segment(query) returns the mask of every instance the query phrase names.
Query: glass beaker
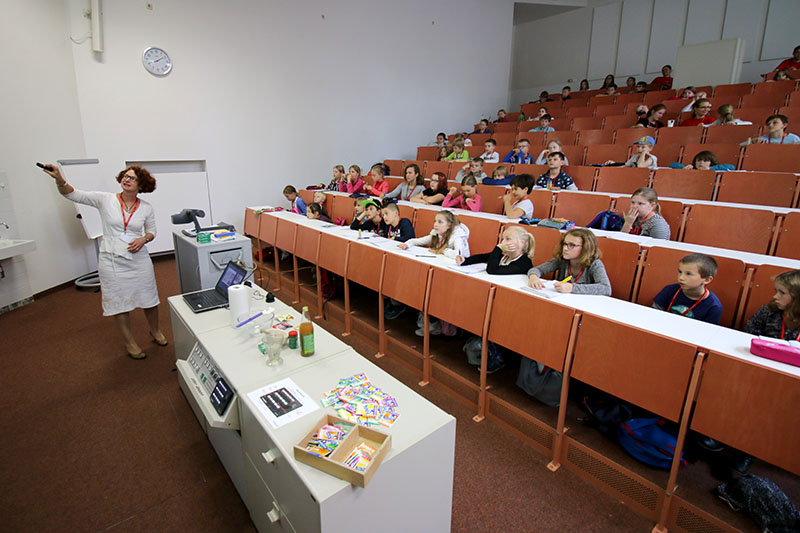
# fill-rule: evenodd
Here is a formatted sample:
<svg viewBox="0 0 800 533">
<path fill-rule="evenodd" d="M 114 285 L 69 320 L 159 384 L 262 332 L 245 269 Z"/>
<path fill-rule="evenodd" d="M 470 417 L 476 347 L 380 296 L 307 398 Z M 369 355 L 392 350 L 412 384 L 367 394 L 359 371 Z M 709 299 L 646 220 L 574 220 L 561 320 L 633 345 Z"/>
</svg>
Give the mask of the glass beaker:
<svg viewBox="0 0 800 533">
<path fill-rule="evenodd" d="M 280 355 L 281 349 L 288 336 L 285 331 L 273 329 L 263 331 L 263 343 L 268 357 L 267 362 L 268 366 L 278 366 L 284 363 Z"/>
</svg>

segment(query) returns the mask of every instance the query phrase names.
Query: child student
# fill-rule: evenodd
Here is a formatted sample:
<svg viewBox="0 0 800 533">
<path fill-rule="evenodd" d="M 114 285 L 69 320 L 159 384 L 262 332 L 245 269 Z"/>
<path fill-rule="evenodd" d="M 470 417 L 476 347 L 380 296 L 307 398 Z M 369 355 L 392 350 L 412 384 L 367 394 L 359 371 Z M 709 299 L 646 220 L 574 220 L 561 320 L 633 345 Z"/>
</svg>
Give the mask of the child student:
<svg viewBox="0 0 800 533">
<path fill-rule="evenodd" d="M 377 163 L 372 166 L 370 171 L 373 181 L 372 185 L 366 184 L 363 189 L 371 195 L 380 197 L 389 192 L 389 183 L 383 179 L 387 173 L 388 173 L 383 163 Z"/>
<path fill-rule="evenodd" d="M 691 170 L 692 169 L 703 170 L 726 171 L 730 171 L 735 170 L 735 166 L 730 164 L 719 163 L 717 156 L 712 152 L 707 150 L 704 150 L 697 153 L 690 164 L 684 165 L 680 163 L 673 163 L 669 165 L 670 168 Z"/>
<path fill-rule="evenodd" d="M 382 222 L 381 211 L 380 205 L 374 199 L 367 199 L 369 200 L 364 200 L 362 204 L 364 209 L 363 213 L 353 220 L 350 226 L 351 229 L 356 230 L 378 233 Z"/>
<path fill-rule="evenodd" d="M 313 202 L 315 202 L 322 206 L 324 206 L 325 205 L 327 201 L 327 197 L 324 191 L 320 190 L 315 190 L 313 196 Z"/>
<path fill-rule="evenodd" d="M 535 164 L 540 165 L 547 164 L 547 159 L 550 153 L 555 152 L 559 152 L 563 153 L 561 140 L 554 138 L 549 140 L 544 150 L 542 150 L 536 159 Z M 563 164 L 567 166 L 570 165 L 567 158 L 564 154 Z"/>
<path fill-rule="evenodd" d="M 745 326 L 744 331 L 751 334 L 770 337 L 789 341 L 794 340 L 800 341 L 800 270 L 782 272 L 774 278 L 775 294 L 770 302 L 760 307 L 753 316 L 749 318 Z"/>
<path fill-rule="evenodd" d="M 452 148 L 448 145 L 443 145 L 438 148 L 437 156 L 436 160 L 439 161 L 444 161 L 452 152 Z"/>
<path fill-rule="evenodd" d="M 648 169 L 655 170 L 657 166 L 657 157 L 651 153 L 652 150 L 655 144 L 655 139 L 651 136 L 645 136 L 634 142 L 635 148 L 637 153 L 631 156 L 631 158 L 623 165 L 627 167 L 648 168 Z M 609 160 L 604 163 L 608 165 L 616 163 L 613 160 Z"/>
<path fill-rule="evenodd" d="M 601 254 L 595 236 L 590 230 L 583 228 L 576 228 L 566 232 L 561 236 L 560 243 L 554 251 L 552 259 L 541 265 L 535 266 L 528 271 L 530 287 L 541 290 L 544 286 L 540 278 L 548 273 L 556 272 L 556 280 L 555 291 L 563 293 L 601 295 L 610 296 L 612 291 L 610 283 L 604 266 L 600 258 Z"/>
<path fill-rule="evenodd" d="M 331 220 L 324 206 L 316 202 L 313 202 L 307 205 L 307 211 L 306 215 L 308 219 L 315 219 L 320 220 L 324 222 L 330 223 Z"/>
<path fill-rule="evenodd" d="M 479 157 L 485 161 L 483 162 L 492 163 L 497 163 L 500 161 L 499 154 L 496 150 L 496 139 L 490 138 L 485 141 L 484 146 L 484 153 Z"/>
<path fill-rule="evenodd" d="M 555 189 L 578 190 L 573 179 L 561 169 L 565 163 L 565 158 L 563 153 L 559 151 L 554 151 L 549 153 L 547 163 L 549 168 L 548 172 L 541 175 L 536 181 L 533 189 Z"/>
<path fill-rule="evenodd" d="M 354 194 L 361 193 L 365 185 L 365 183 L 361 176 L 361 168 L 357 165 L 351 165 L 349 168 L 349 172 L 345 180 L 339 181 L 339 191 L 348 193 L 349 194 Z"/>
<path fill-rule="evenodd" d="M 447 177 L 443 173 L 439 172 L 434 172 L 429 181 L 429 187 L 425 189 L 411 198 L 410 202 L 421 203 L 431 205 L 441 205 L 445 197 Z"/>
<path fill-rule="evenodd" d="M 381 210 L 382 220 L 379 230 L 379 236 L 400 242 L 405 242 L 414 237 L 415 233 L 411 221 L 407 218 L 400 216 L 399 206 L 390 200 L 384 200 L 384 205 Z"/>
<path fill-rule="evenodd" d="M 449 142 L 447 136 L 444 132 L 439 132 L 437 135 L 435 145 L 440 146 L 445 146 L 449 144 Z"/>
<path fill-rule="evenodd" d="M 532 203 L 527 197 L 531 192 L 534 180 L 532 176 L 528 174 L 521 174 L 513 177 L 510 183 L 510 190 L 506 191 L 504 198 L 504 215 L 509 218 L 532 217 L 534 208 Z"/>
<path fill-rule="evenodd" d="M 713 324 L 719 324 L 722 312 L 722 305 L 717 296 L 707 289 L 707 285 L 713 280 L 717 270 L 717 263 L 712 257 L 701 253 L 696 253 L 685 256 L 681 259 L 678 266 L 678 283 L 667 285 L 655 296 L 653 303 L 654 308 L 692 318 Z"/>
<path fill-rule="evenodd" d="M 468 151 L 464 149 L 465 144 L 463 140 L 456 140 L 453 144 L 453 152 L 443 159 L 445 161 L 469 161 L 469 155 Z"/>
<path fill-rule="evenodd" d="M 625 223 L 620 231 L 638 235 L 653 237 L 651 238 L 670 240 L 670 229 L 668 224 L 662 216 L 656 191 L 650 188 L 644 187 L 636 190 L 632 195 L 630 209 L 624 215 Z"/>
<path fill-rule="evenodd" d="M 501 165 L 493 170 L 492 178 L 485 178 L 481 184 L 488 185 L 488 184 L 495 185 L 508 185 L 514 176 L 509 176 L 508 170 L 505 166 Z"/>
<path fill-rule="evenodd" d="M 455 187 L 451 187 L 442 204 L 443 208 L 454 207 L 469 210 L 480 213 L 482 205 L 482 200 L 481 196 L 477 194 L 477 180 L 472 176 L 467 176 L 461 180 L 462 190 L 460 191 Z"/>
<path fill-rule="evenodd" d="M 333 176 L 330 182 L 326 187 L 324 183 L 319 183 L 318 186 L 320 188 L 325 188 L 331 191 L 339 191 L 339 183 L 346 178 L 346 173 L 343 165 L 335 165 L 333 168 Z"/>
<path fill-rule="evenodd" d="M 483 173 L 484 160 L 480 157 L 474 157 L 470 162 L 464 165 L 462 169 L 459 170 L 455 178 L 458 182 L 467 177 L 474 177 L 478 183 L 482 183 L 483 179 L 488 177 L 484 171 Z"/>
<path fill-rule="evenodd" d="M 489 128 L 489 121 L 486 119 L 481 119 L 479 123 L 479 127 L 477 129 L 472 132 L 472 134 L 490 134 L 492 133 L 490 129 Z"/>
<path fill-rule="evenodd" d="M 497 113 L 498 118 L 497 118 L 496 122 L 506 122 L 507 120 L 507 114 L 506 110 L 502 109 L 499 109 Z"/>
<path fill-rule="evenodd" d="M 788 116 L 781 114 L 775 114 L 768 117 L 765 122 L 767 129 L 767 134 L 754 138 L 750 138 L 741 145 L 766 143 L 773 144 L 793 144 L 800 143 L 800 137 L 795 134 L 785 132 L 789 122 Z"/>
<path fill-rule="evenodd" d="M 442 210 L 435 215 L 433 229 L 430 234 L 420 238 L 411 239 L 399 245 L 400 249 L 406 249 L 410 246 L 428 246 L 431 252 L 454 259 L 458 256 L 469 257 L 470 253 L 468 240 L 469 236 L 469 230 L 467 226 L 461 223 L 457 216 L 447 210 Z M 441 321 L 435 320 L 430 323 L 429 334 L 438 336 L 442 331 Z M 414 331 L 417 336 L 424 336 L 424 315 L 420 312 L 417 318 L 418 329 Z"/>
<path fill-rule="evenodd" d="M 530 141 L 527 139 L 520 139 L 517 144 L 517 147 L 513 149 L 507 154 L 503 160 L 503 163 L 529 164 L 533 164 L 533 157 L 529 154 L 530 146 Z"/>
<path fill-rule="evenodd" d="M 552 120 L 552 116 L 546 113 L 539 117 L 539 126 L 535 128 L 527 130 L 530 132 L 552 132 L 556 130 L 549 125 Z"/>
<path fill-rule="evenodd" d="M 287 200 L 291 203 L 290 211 L 305 216 L 307 208 L 305 203 L 302 198 L 298 195 L 295 187 L 291 185 L 287 185 L 283 190 L 283 194 Z"/>
<path fill-rule="evenodd" d="M 415 195 L 423 193 L 424 189 L 424 181 L 417 164 L 413 164 L 406 165 L 404 172 L 406 180 L 389 193 L 381 196 L 381 198 L 398 198 L 405 201 L 409 201 Z"/>
</svg>

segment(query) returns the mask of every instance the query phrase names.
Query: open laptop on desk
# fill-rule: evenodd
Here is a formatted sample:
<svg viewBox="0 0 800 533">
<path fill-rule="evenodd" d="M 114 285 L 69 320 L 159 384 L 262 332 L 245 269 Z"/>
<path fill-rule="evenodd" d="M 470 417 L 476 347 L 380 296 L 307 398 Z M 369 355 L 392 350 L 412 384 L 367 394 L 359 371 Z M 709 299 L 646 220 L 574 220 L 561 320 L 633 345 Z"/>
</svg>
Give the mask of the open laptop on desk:
<svg viewBox="0 0 800 533">
<path fill-rule="evenodd" d="M 227 306 L 228 304 L 228 288 L 233 285 L 240 284 L 245 278 L 247 274 L 247 270 L 230 260 L 226 266 L 214 288 L 183 295 L 184 300 L 194 313 L 198 313 Z"/>
</svg>

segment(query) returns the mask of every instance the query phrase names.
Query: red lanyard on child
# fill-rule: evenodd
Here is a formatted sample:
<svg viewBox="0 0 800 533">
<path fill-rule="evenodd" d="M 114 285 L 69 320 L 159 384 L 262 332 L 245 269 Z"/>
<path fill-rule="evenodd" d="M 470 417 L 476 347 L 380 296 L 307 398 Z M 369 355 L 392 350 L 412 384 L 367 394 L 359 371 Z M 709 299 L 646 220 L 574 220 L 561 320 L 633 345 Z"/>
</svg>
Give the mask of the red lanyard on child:
<svg viewBox="0 0 800 533">
<path fill-rule="evenodd" d="M 642 221 L 639 225 L 638 227 L 631 227 L 630 231 L 629 232 L 630 234 L 639 235 L 641 232 L 643 223 L 653 216 L 655 215 L 655 211 L 651 211 Z"/>
<path fill-rule="evenodd" d="M 784 340 L 785 340 L 785 312 L 782 317 L 781 335 L 780 338 Z M 798 334 L 795 340 L 800 342 L 800 332 L 798 332 Z"/>
<path fill-rule="evenodd" d="M 121 195 L 118 197 L 120 204 L 122 216 L 124 227 L 123 232 L 127 232 L 127 227 L 135 212 L 138 208 L 139 204 L 139 199 L 137 198 L 130 213 L 129 217 L 125 220 L 125 210 Z"/>
<path fill-rule="evenodd" d="M 406 190 L 407 196 L 402 196 L 400 197 L 404 200 L 408 202 L 411 197 L 415 187 L 410 187 L 407 183 L 406 185 Z"/>
<path fill-rule="evenodd" d="M 585 271 L 585 267 L 583 267 L 575 278 L 570 281 L 573 283 L 577 283 L 578 280 L 584 272 Z M 568 277 L 571 277 L 571 264 L 569 264 L 568 267 Z"/>
<path fill-rule="evenodd" d="M 782 145 L 783 144 L 785 139 L 787 135 L 788 134 L 784 133 L 781 139 L 781 140 L 780 144 Z"/>
<path fill-rule="evenodd" d="M 681 316 L 685 316 L 688 313 L 693 309 L 702 301 L 708 296 L 709 292 L 707 288 L 704 288 L 704 293 L 702 297 L 695 302 L 692 306 L 687 309 L 682 313 L 680 313 Z M 680 286 L 678 290 L 674 295 L 667 309 L 667 312 L 670 312 L 675 300 L 681 291 Z"/>
</svg>

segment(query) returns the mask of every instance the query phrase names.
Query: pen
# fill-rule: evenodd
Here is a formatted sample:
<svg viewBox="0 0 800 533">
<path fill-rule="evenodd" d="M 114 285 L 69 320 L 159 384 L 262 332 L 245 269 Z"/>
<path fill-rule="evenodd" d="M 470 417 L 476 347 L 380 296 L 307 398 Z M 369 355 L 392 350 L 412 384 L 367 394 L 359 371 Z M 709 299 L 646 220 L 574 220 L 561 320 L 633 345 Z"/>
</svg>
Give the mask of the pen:
<svg viewBox="0 0 800 533">
<path fill-rule="evenodd" d="M 569 276 L 560 282 L 558 283 L 566 283 L 572 280 L 572 276 L 571 275 Z"/>
</svg>

